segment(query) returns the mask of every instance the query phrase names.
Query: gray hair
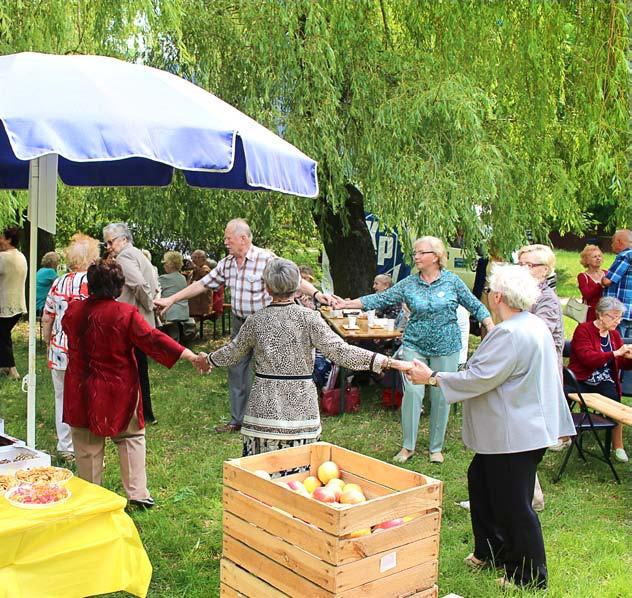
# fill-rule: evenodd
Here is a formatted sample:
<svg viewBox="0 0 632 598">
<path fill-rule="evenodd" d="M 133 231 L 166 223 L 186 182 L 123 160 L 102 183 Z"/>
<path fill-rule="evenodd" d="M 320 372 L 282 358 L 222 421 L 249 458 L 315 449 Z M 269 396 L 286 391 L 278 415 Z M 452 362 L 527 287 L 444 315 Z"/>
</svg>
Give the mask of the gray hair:
<svg viewBox="0 0 632 598">
<path fill-rule="evenodd" d="M 540 295 L 540 291 L 538 287 L 538 282 L 525 268 L 515 265 L 496 265 L 493 269 L 489 281 L 490 291 L 502 294 L 505 303 L 508 307 L 522 311 L 528 311 Z"/>
<path fill-rule="evenodd" d="M 374 282 L 381 282 L 386 285 L 389 288 L 393 286 L 393 281 L 391 276 L 387 274 L 379 274 L 374 277 Z"/>
<path fill-rule="evenodd" d="M 439 238 L 432 236 L 424 236 L 416 239 L 413 245 L 415 249 L 417 245 L 423 243 L 427 244 L 438 259 L 438 264 L 441 269 L 447 267 L 448 261 L 448 254 L 444 243 Z"/>
<path fill-rule="evenodd" d="M 41 266 L 45 268 L 49 268 L 56 269 L 59 264 L 61 258 L 59 254 L 55 251 L 51 251 L 44 254 L 41 260 Z"/>
<path fill-rule="evenodd" d="M 532 245 L 523 246 L 518 252 L 518 260 L 522 254 L 534 253 L 537 259 L 547 267 L 547 277 L 554 273 L 556 261 L 555 254 L 549 246 L 541 244 L 530 244 Z"/>
<path fill-rule="evenodd" d="M 263 279 L 271 294 L 278 297 L 288 297 L 297 291 L 299 287 L 301 279 L 299 268 L 295 263 L 289 260 L 281 258 L 273 258 L 267 264 L 263 273 Z"/>
<path fill-rule="evenodd" d="M 609 311 L 617 311 L 623 313 L 625 310 L 625 306 L 620 300 L 615 297 L 610 296 L 606 296 L 601 298 L 596 305 L 595 309 L 596 313 L 603 314 Z"/>
<path fill-rule="evenodd" d="M 128 242 L 132 243 L 133 239 L 132 235 L 127 224 L 122 222 L 112 223 L 104 227 L 103 232 L 104 238 L 106 234 L 110 234 L 114 237 L 121 237 L 126 238 Z"/>
<path fill-rule="evenodd" d="M 245 235 L 248 239 L 252 240 L 252 233 L 249 225 L 246 220 L 241 218 L 240 218 L 230 220 L 227 224 L 227 227 L 231 227 L 234 234 L 241 235 Z"/>
</svg>

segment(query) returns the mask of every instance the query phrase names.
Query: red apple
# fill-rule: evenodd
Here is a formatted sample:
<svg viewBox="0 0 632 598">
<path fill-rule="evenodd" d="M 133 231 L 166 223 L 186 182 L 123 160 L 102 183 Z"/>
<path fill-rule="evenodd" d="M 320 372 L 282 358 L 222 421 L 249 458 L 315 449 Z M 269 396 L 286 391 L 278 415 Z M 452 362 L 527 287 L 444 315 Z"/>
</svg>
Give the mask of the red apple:
<svg viewBox="0 0 632 598">
<path fill-rule="evenodd" d="M 330 461 L 326 461 L 321 464 L 318 469 L 318 477 L 323 484 L 327 484 L 331 479 L 336 478 L 340 478 L 340 471 L 338 467 L 334 462 Z"/>
<path fill-rule="evenodd" d="M 339 501 L 342 493 L 342 488 L 344 487 L 344 483 L 341 479 L 337 478 L 332 478 L 326 485 L 327 488 L 331 488 L 334 492 L 336 496 L 336 500 Z"/>
<path fill-rule="evenodd" d="M 377 532 L 377 529 L 381 529 L 384 530 L 400 526 L 404 524 L 404 520 L 401 518 L 395 518 L 397 519 L 390 520 L 379 524 L 375 526 Z"/>
<path fill-rule="evenodd" d="M 318 487 L 313 491 L 312 497 L 317 500 L 324 503 L 332 503 L 336 502 L 336 497 L 334 492 L 331 488 L 323 487 Z"/>
<path fill-rule="evenodd" d="M 339 499 L 341 504 L 358 504 L 367 501 L 363 493 L 353 488 L 349 490 L 344 490 L 341 495 Z"/>
</svg>

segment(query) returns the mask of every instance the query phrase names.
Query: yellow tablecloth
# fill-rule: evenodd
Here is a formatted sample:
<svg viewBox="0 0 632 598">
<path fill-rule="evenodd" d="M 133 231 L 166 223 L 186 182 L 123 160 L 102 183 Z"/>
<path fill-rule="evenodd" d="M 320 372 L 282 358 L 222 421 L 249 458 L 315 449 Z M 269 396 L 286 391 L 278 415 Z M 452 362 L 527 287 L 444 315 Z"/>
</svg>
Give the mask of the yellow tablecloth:
<svg viewBox="0 0 632 598">
<path fill-rule="evenodd" d="M 151 578 L 152 567 L 132 519 L 124 512 L 126 500 L 122 497 L 96 485 L 74 478 L 67 484 L 73 496 L 65 503 L 42 510 L 28 510 L 15 507 L 0 496 L 0 598 L 76 598 L 123 590 L 145 598 Z"/>
</svg>

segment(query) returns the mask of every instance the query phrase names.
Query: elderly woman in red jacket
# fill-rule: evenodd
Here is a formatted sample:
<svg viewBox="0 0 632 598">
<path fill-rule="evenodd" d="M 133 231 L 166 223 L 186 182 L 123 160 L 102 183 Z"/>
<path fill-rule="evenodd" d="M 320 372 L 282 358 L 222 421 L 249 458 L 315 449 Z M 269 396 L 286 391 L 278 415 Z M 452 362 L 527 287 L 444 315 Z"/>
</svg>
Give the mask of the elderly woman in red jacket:
<svg viewBox="0 0 632 598">
<path fill-rule="evenodd" d="M 624 345 L 620 335 L 616 328 L 626 307 L 615 297 L 604 297 L 598 301 L 595 310 L 597 319 L 580 324 L 576 329 L 571 342 L 571 353 L 568 366 L 578 380 L 581 392 L 598 393 L 616 401 L 621 401 L 620 369 L 632 369 L 632 345 Z M 615 451 L 615 459 L 621 462 L 628 462 L 628 457 L 623 447 L 622 425 L 618 425 L 613 432 L 613 447 Z"/>
<path fill-rule="evenodd" d="M 102 481 L 105 438 L 109 436 L 118 448 L 122 481 L 130 503 L 145 508 L 153 507 L 154 502 L 147 488 L 145 465 L 145 446 L 144 423 L 138 371 L 133 348 L 138 348 L 169 369 L 181 358 L 189 360 L 198 370 L 206 369 L 199 361 L 196 355 L 147 323 L 134 306 L 115 301 L 126 282 L 120 266 L 113 262 L 101 260 L 88 268 L 87 275 L 89 297 L 85 301 L 75 302 L 68 306 L 62 322 L 62 327 L 68 338 L 68 364 L 64 388 L 64 422 L 70 424 L 79 478 L 98 484 Z"/>
</svg>

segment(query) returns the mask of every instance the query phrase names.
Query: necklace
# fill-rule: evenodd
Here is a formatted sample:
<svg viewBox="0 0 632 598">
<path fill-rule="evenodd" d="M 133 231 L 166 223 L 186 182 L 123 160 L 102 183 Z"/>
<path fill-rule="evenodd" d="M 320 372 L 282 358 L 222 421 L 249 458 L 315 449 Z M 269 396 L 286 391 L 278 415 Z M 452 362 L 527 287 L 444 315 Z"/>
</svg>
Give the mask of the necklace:
<svg viewBox="0 0 632 598">
<path fill-rule="evenodd" d="M 596 283 L 600 283 L 604 275 L 602 270 L 598 270 L 597 272 L 593 272 L 587 271 L 586 274 L 588 276 Z"/>
</svg>

